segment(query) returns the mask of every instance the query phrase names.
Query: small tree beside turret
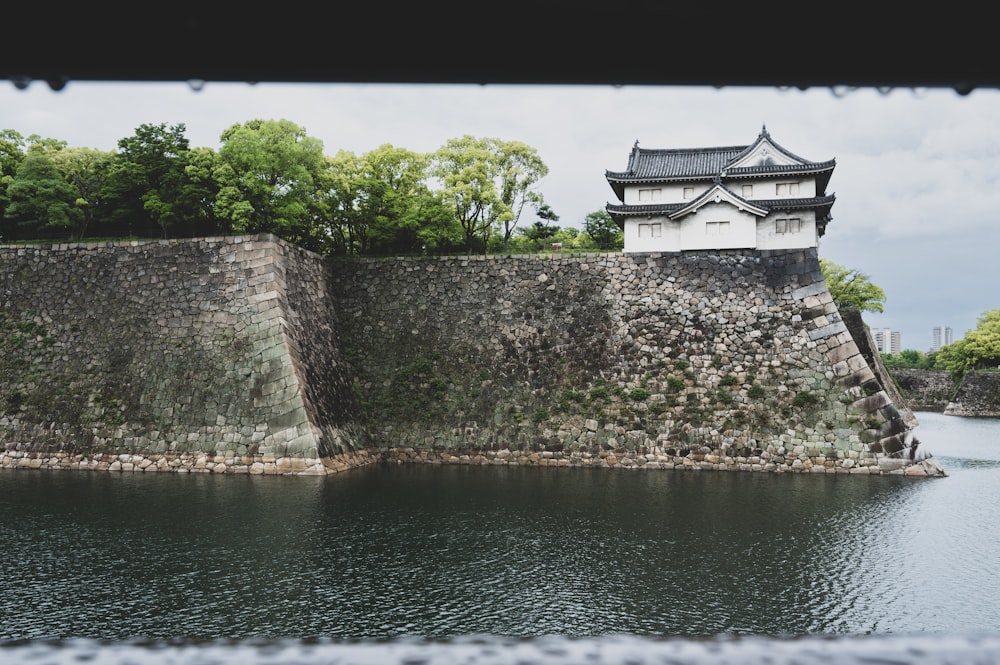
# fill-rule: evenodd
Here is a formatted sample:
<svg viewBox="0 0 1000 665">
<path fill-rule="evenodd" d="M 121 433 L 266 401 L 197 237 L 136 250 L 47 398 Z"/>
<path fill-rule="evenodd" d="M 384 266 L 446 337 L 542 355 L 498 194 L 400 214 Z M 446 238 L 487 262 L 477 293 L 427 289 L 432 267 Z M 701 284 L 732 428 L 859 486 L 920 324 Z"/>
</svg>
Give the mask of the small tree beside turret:
<svg viewBox="0 0 1000 665">
<path fill-rule="evenodd" d="M 860 311 L 883 312 L 886 296 L 884 290 L 871 282 L 868 275 L 855 269 L 851 269 L 840 265 L 826 259 L 820 258 L 820 265 L 829 291 L 839 309 L 847 308 L 856 309 Z"/>
</svg>

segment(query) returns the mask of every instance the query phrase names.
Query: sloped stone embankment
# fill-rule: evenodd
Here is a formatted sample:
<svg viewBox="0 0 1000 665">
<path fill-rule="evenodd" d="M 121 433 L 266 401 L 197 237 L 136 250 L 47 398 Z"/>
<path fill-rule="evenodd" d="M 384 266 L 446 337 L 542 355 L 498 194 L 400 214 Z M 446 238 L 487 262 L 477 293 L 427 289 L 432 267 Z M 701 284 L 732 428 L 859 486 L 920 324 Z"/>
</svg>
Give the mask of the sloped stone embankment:
<svg viewBox="0 0 1000 665">
<path fill-rule="evenodd" d="M 630 255 L 616 254 L 327 260 L 269 236 L 159 241 L 0 247 L 0 437 L 2 466 L 255 473 L 329 473 L 378 460 L 481 464 L 526 464 L 643 469 L 673 468 L 822 473 L 944 475 L 918 444 L 915 421 L 869 352 L 860 321 L 842 318 L 826 289 L 814 250 Z"/>
</svg>

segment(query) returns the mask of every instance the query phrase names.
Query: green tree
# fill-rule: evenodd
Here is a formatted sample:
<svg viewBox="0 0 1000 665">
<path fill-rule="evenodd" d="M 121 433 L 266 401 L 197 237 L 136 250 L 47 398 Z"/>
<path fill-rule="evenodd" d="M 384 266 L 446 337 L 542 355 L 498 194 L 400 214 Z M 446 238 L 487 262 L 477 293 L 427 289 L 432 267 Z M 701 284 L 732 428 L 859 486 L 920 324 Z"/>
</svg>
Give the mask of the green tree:
<svg viewBox="0 0 1000 665">
<path fill-rule="evenodd" d="M 493 217 L 486 212 L 501 202 L 495 189 L 489 164 L 491 159 L 491 143 L 489 139 L 482 139 L 466 135 L 459 139 L 451 139 L 433 155 L 432 175 L 438 178 L 442 186 L 442 196 L 462 230 L 464 247 L 468 251 L 473 251 L 478 238 L 484 251 L 492 227 Z"/>
<path fill-rule="evenodd" d="M 179 209 L 184 211 L 183 229 L 186 235 L 198 233 L 202 235 L 218 233 L 227 230 L 220 225 L 215 213 L 219 186 L 214 176 L 219 160 L 218 154 L 210 148 L 198 147 L 188 151 L 184 171 L 184 176 L 178 195 Z"/>
<path fill-rule="evenodd" d="M 438 251 L 460 244 L 461 233 L 449 209 L 438 195 L 430 190 L 427 183 L 430 157 L 386 144 L 360 156 L 347 151 L 339 151 L 335 157 L 329 158 L 320 189 L 325 218 L 321 222 L 330 252 L 348 254 L 378 254 Z"/>
<path fill-rule="evenodd" d="M 178 223 L 186 219 L 191 211 L 183 199 L 186 182 L 186 173 L 189 146 L 184 123 L 171 126 L 162 123 L 157 125 L 143 124 L 137 128 L 134 135 L 119 140 L 117 153 L 109 166 L 107 176 L 104 180 L 101 195 L 108 208 L 108 221 L 119 233 L 168 236 L 168 231 Z"/>
<path fill-rule="evenodd" d="M 593 240 L 597 247 L 603 249 L 621 249 L 624 244 L 624 234 L 608 212 L 604 208 L 590 213 L 584 219 L 584 230 Z"/>
<path fill-rule="evenodd" d="M 11 178 L 16 174 L 18 166 L 24 159 L 26 152 L 26 142 L 23 136 L 17 131 L 10 129 L 0 130 L 0 177 L 7 177 Z"/>
<path fill-rule="evenodd" d="M 992 369 L 1000 366 L 1000 310 L 994 309 L 983 312 L 978 319 L 976 328 L 966 333 L 965 337 L 938 349 L 935 356 L 935 368 L 948 370 L 958 378 L 968 371 L 980 369 Z"/>
<path fill-rule="evenodd" d="M 537 217 L 547 225 L 552 225 L 560 219 L 559 215 L 546 203 L 541 203 L 536 209 Z"/>
<path fill-rule="evenodd" d="M 881 354 L 882 360 L 886 368 L 891 369 L 929 369 L 933 368 L 933 361 L 927 354 L 913 349 L 905 349 L 895 354 Z"/>
<path fill-rule="evenodd" d="M 588 243 L 593 243 L 589 235 L 577 228 L 570 226 L 559 228 L 550 241 L 562 243 L 564 249 L 588 249 Z"/>
<path fill-rule="evenodd" d="M 521 142 L 493 140 L 494 178 L 501 204 L 494 206 L 491 210 L 501 232 L 504 245 L 508 244 L 512 235 L 520 220 L 523 211 L 528 204 L 533 204 L 539 212 L 539 217 L 546 222 L 558 220 L 558 216 L 545 204 L 542 196 L 535 188 L 538 182 L 548 174 L 548 168 L 543 162 L 535 149 Z"/>
<path fill-rule="evenodd" d="M 353 152 L 341 150 L 334 156 L 325 158 L 325 168 L 321 171 L 317 188 L 317 205 L 322 215 L 323 234 L 326 238 L 326 252 L 345 255 L 358 254 L 362 240 L 355 242 L 354 234 L 359 214 L 357 200 L 359 196 L 356 185 L 361 169 L 361 158 Z"/>
<path fill-rule="evenodd" d="M 8 185 L 7 192 L 9 203 L 5 211 L 5 217 L 20 226 L 35 231 L 61 230 L 72 236 L 83 216 L 82 211 L 75 205 L 76 191 L 65 179 L 49 156 L 40 151 L 32 151 L 27 155 Z"/>
<path fill-rule="evenodd" d="M 414 202 L 415 206 L 412 215 L 421 221 L 416 231 L 417 237 L 420 243 L 420 250 L 424 253 L 445 253 L 459 250 L 463 245 L 463 235 L 461 227 L 457 224 L 450 208 L 446 203 L 442 194 L 428 189 L 420 191 Z"/>
<path fill-rule="evenodd" d="M 354 197 L 357 209 L 355 220 L 356 237 L 360 240 L 360 252 L 367 254 L 408 253 L 418 250 L 423 244 L 419 232 L 422 223 L 421 204 L 428 189 L 426 182 L 430 157 L 386 144 L 363 155 L 355 172 Z"/>
<path fill-rule="evenodd" d="M 518 232 L 530 240 L 534 241 L 538 247 L 542 247 L 548 239 L 556 235 L 559 230 L 558 226 L 551 226 L 540 220 L 534 222 L 531 226 L 518 228 Z"/>
<path fill-rule="evenodd" d="M 946 370 L 959 379 L 965 372 L 971 368 L 971 361 L 966 349 L 966 339 L 961 339 L 937 349 L 934 368 Z"/>
<path fill-rule="evenodd" d="M 442 184 L 442 199 L 449 206 L 462 229 L 465 247 L 469 251 L 488 248 L 491 235 L 498 234 L 504 244 L 509 242 L 525 205 L 530 203 L 539 206 L 545 202 L 535 188 L 536 183 L 549 172 L 534 149 L 520 142 L 507 142 L 489 138 L 479 138 L 466 135 L 449 141 L 432 156 L 431 174 Z"/>
<path fill-rule="evenodd" d="M 559 233 L 560 228 L 551 222 L 558 222 L 559 216 L 546 204 L 541 204 L 536 211 L 538 218 L 534 223 L 526 227 L 520 227 L 516 228 L 516 234 L 524 238 L 524 242 L 515 243 L 522 251 L 542 249 L 548 241 Z"/>
<path fill-rule="evenodd" d="M 80 215 L 78 225 L 74 232 L 75 237 L 80 238 L 84 237 L 89 227 L 103 212 L 103 203 L 102 192 L 115 152 L 105 152 L 90 148 L 65 148 L 51 155 L 53 162 L 65 180 L 76 189 L 74 205 L 80 210 Z"/>
<path fill-rule="evenodd" d="M 868 275 L 857 270 L 847 268 L 828 260 L 820 258 L 820 264 L 829 291 L 838 308 L 852 308 L 860 311 L 883 312 L 886 296 L 883 290 L 871 282 Z"/>
<path fill-rule="evenodd" d="M 1000 364 L 1000 309 L 994 309 L 985 312 L 978 318 L 976 329 L 966 332 L 964 350 L 968 360 L 967 366 L 972 369 L 997 368 Z"/>
<path fill-rule="evenodd" d="M 0 130 L 0 238 L 18 235 L 16 227 L 8 228 L 2 223 L 5 218 L 5 211 L 9 203 L 7 190 L 26 154 L 26 143 L 24 137 L 17 131 L 10 129 Z"/>
<path fill-rule="evenodd" d="M 268 232 L 311 249 L 317 246 L 314 211 L 318 200 L 317 184 L 322 171 L 327 165 L 323 152 L 322 142 L 307 135 L 305 129 L 287 120 L 263 120 L 257 119 L 231 126 L 222 133 L 215 178 L 219 186 L 216 215 L 234 231 L 256 233 Z"/>
</svg>

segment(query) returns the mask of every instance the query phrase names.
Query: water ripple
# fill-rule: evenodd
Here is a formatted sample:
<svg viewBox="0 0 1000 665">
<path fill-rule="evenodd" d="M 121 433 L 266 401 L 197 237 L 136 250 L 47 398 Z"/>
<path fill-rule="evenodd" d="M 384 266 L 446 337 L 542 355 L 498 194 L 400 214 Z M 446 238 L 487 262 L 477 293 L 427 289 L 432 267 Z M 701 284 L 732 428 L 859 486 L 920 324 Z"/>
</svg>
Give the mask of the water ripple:
<svg viewBox="0 0 1000 665">
<path fill-rule="evenodd" d="M 992 569 L 1000 543 L 1000 456 L 979 422 L 956 436 L 963 448 L 944 479 L 667 472 L 623 473 L 596 470 L 407 466 L 368 469 L 319 479 L 218 476 L 145 476 L 4 471 L 0 475 L 0 551 L 17 553 L 0 559 L 0 638 L 189 639 L 301 638 L 313 635 L 347 640 L 454 639 L 468 634 L 522 638 L 555 635 L 580 639 L 623 634 L 642 636 L 938 634 L 993 633 L 1000 582 Z M 929 421 L 937 445 L 957 421 Z"/>
</svg>

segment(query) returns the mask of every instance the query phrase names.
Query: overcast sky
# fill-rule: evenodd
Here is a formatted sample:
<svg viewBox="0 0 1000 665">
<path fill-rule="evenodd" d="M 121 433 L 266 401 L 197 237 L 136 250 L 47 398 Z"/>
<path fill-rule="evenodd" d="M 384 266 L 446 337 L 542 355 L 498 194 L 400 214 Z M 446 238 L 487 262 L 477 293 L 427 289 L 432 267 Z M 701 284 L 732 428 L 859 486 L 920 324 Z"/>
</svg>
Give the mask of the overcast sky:
<svg viewBox="0 0 1000 665">
<path fill-rule="evenodd" d="M 66 141 L 71 146 L 111 150 L 143 124 L 185 124 L 190 145 L 219 148 L 219 134 L 232 125 L 254 119 L 286 119 L 304 128 L 307 134 L 321 140 L 328 156 L 342 149 L 360 154 L 386 144 L 419 152 L 433 152 L 449 139 L 469 135 L 523 142 L 535 148 L 550 170 L 539 189 L 564 226 L 581 226 L 584 216 L 616 200 L 604 176 L 606 170 L 623 171 L 635 140 L 648 149 L 748 145 L 765 125 L 775 142 L 809 161 L 837 160 L 828 191 L 838 196 L 826 234 L 821 240 L 820 256 L 865 273 L 888 294 L 884 313 L 863 316 L 870 326 L 901 331 L 903 349 L 929 350 L 934 325 L 952 326 L 956 340 L 975 327 L 979 315 L 1000 305 L 1000 92 L 980 89 L 964 97 L 948 89 L 879 91 L 783 90 L 762 88 L 451 85 L 262 84 L 208 83 L 198 92 L 184 83 L 96 83 L 80 81 L 54 92 L 39 82 L 19 91 L 12 84 L 0 85 L 0 128 Z"/>
</svg>

